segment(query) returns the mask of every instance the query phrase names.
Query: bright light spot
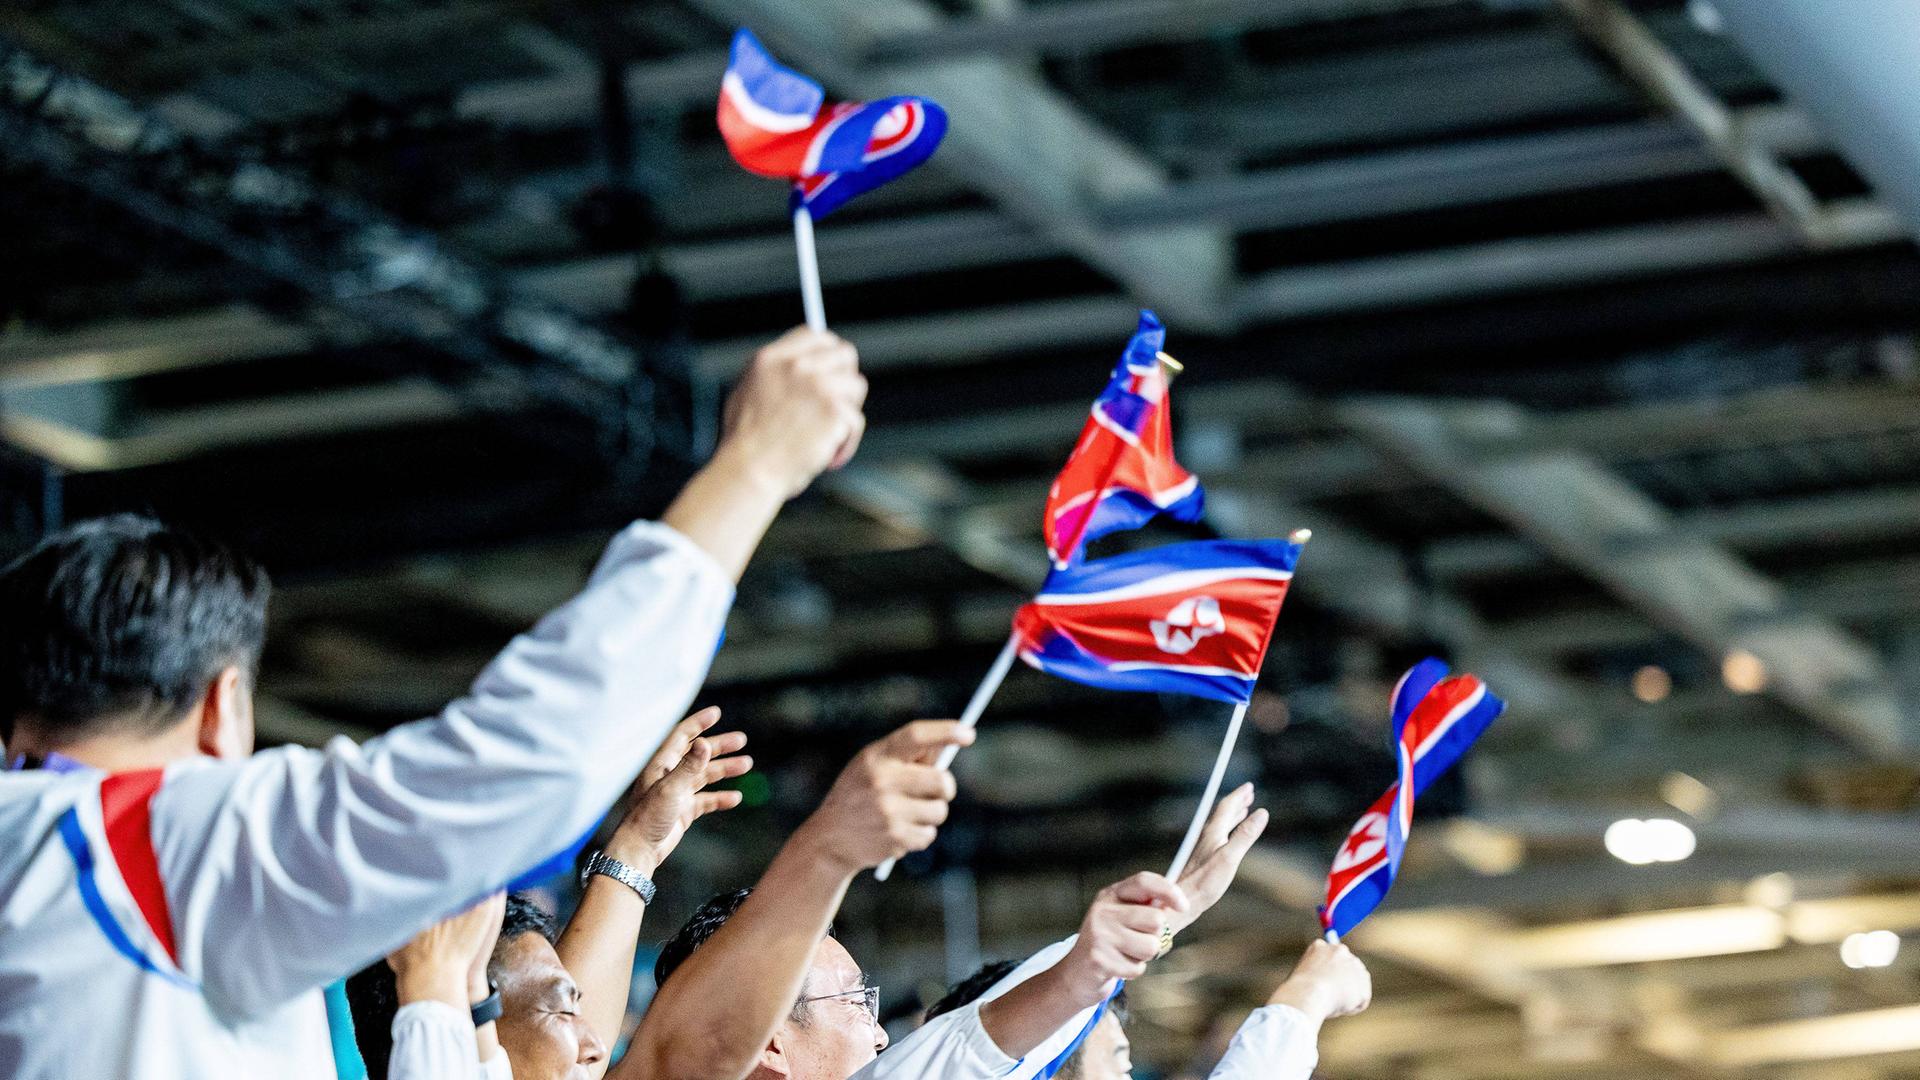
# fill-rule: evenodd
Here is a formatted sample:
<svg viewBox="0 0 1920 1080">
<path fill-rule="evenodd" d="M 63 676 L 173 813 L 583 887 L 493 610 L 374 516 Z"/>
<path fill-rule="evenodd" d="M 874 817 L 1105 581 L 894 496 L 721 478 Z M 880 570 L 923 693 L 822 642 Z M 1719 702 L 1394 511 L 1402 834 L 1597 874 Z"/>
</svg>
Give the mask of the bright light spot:
<svg viewBox="0 0 1920 1080">
<path fill-rule="evenodd" d="M 1443 834 L 1445 846 L 1456 859 L 1476 873 L 1485 876 L 1499 876 L 1514 872 L 1524 864 L 1526 857 L 1525 842 L 1520 836 L 1508 830 L 1461 818 L 1452 820 Z"/>
<path fill-rule="evenodd" d="M 1900 949 L 1900 937 L 1891 931 L 1881 930 L 1864 933 L 1853 933 L 1842 941 L 1840 952 L 1843 963 L 1852 969 L 1884 968 L 1890 966 L 1897 957 Z"/>
<path fill-rule="evenodd" d="M 1698 779 L 1683 772 L 1675 771 L 1667 774 L 1661 779 L 1660 790 L 1662 798 L 1671 805 L 1696 819 L 1708 819 L 1717 812 L 1718 796 L 1710 787 Z"/>
<path fill-rule="evenodd" d="M 1789 874 L 1776 872 L 1757 877 L 1749 883 L 1744 894 L 1746 901 L 1755 906 L 1778 910 L 1792 903 L 1796 894 L 1795 882 Z"/>
<path fill-rule="evenodd" d="M 1680 862 L 1689 857 L 1696 849 L 1696 839 L 1691 829 L 1682 823 L 1669 819 L 1623 819 L 1610 825 L 1603 836 L 1607 851 L 1615 857 L 1632 865 Z"/>
<path fill-rule="evenodd" d="M 1687 6 L 1687 12 L 1694 24 L 1704 32 L 1717 35 L 1723 33 L 1725 29 L 1724 17 L 1714 5 L 1706 0 L 1690 0 Z"/>
<path fill-rule="evenodd" d="M 1723 680 L 1728 689 L 1740 694 L 1754 694 L 1765 688 L 1768 677 L 1764 663 L 1755 655 L 1744 650 L 1737 649 L 1728 653 L 1723 660 L 1722 669 Z"/>
<path fill-rule="evenodd" d="M 1648 665 L 1640 668 L 1633 675 L 1631 681 L 1631 690 L 1635 698 L 1644 703 L 1652 704 L 1664 701 L 1672 692 L 1672 680 L 1670 674 L 1663 668 L 1656 665 Z"/>
</svg>

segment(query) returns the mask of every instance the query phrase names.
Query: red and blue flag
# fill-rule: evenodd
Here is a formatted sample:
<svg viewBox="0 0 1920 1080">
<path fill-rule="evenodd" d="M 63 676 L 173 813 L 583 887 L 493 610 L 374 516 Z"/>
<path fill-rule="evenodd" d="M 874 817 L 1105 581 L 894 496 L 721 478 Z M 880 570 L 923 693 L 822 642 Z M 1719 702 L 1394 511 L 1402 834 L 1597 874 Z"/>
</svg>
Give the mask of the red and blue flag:
<svg viewBox="0 0 1920 1080">
<path fill-rule="evenodd" d="M 1480 679 L 1470 674 L 1449 677 L 1447 664 L 1430 657 L 1406 672 L 1394 690 L 1391 707 L 1393 742 L 1399 777 L 1357 822 L 1336 854 L 1329 876 L 1326 901 L 1320 912 L 1323 928 L 1345 936 L 1381 903 L 1397 874 L 1412 823 L 1415 799 L 1433 780 L 1453 766 L 1505 708 L 1504 702 L 1490 693 Z"/>
<path fill-rule="evenodd" d="M 1165 344 L 1165 327 L 1151 310 L 1142 310 L 1136 331 L 1097 401 L 1067 462 L 1049 492 L 1044 515 L 1044 535 L 1054 567 L 1066 568 L 1079 560 L 1086 544 L 1108 533 L 1140 527 L 1161 514 L 1183 521 L 1198 521 L 1205 498 L 1197 479 L 1174 459 L 1168 379 L 1158 358 Z"/>
<path fill-rule="evenodd" d="M 1013 626 L 1020 658 L 1041 671 L 1096 687 L 1121 690 L 1180 693 L 1237 703 L 1249 701 L 1302 547 L 1298 542 L 1276 540 L 1244 541 L 1222 540 L 1176 544 L 1053 570 L 1035 599 L 1015 612 Z"/>
<path fill-rule="evenodd" d="M 852 198 L 912 170 L 931 156 L 947 130 L 947 116 L 940 106 L 926 98 L 899 96 L 872 102 L 828 102 L 820 84 L 778 63 L 752 34 L 744 28 L 736 32 L 718 103 L 718 126 L 732 156 L 742 167 L 757 174 L 791 181 L 794 207 L 806 207 L 814 218 L 822 218 Z"/>
</svg>

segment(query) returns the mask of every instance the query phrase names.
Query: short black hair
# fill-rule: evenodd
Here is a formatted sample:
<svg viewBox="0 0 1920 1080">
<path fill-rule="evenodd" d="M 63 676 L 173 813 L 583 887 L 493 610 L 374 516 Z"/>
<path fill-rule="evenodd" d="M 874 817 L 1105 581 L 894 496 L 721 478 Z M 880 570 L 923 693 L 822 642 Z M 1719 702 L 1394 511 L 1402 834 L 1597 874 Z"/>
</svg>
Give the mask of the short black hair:
<svg viewBox="0 0 1920 1080">
<path fill-rule="evenodd" d="M 398 1010 L 396 974 L 384 959 L 379 959 L 346 979 L 346 992 L 354 1029 L 355 1041 L 370 1080 L 387 1080 L 392 1044 L 391 1027 Z M 554 916 L 522 893 L 509 894 L 501 931 L 489 967 L 489 976 L 494 978 L 502 947 L 528 933 L 538 933 L 550 941 L 555 937 L 556 925 Z"/>
<path fill-rule="evenodd" d="M 943 1014 L 963 1007 L 977 1000 L 1020 965 L 1014 961 L 993 961 L 985 964 L 974 973 L 950 989 L 948 993 L 927 1010 L 924 1019 L 930 1021 Z M 1107 1004 L 1106 1012 L 1124 1027 L 1130 1013 L 1125 987 L 1123 985 Z M 1077 1047 L 1073 1054 L 1064 1062 L 1056 1075 L 1059 1080 L 1076 1080 L 1081 1074 L 1081 1051 Z"/>
<path fill-rule="evenodd" d="M 718 894 L 702 905 L 661 949 L 654 971 L 656 986 L 663 986 L 674 971 L 721 928 L 738 910 L 753 891 L 749 888 L 743 888 L 732 892 Z M 795 1019 L 804 1019 L 804 1009 L 796 1004 Z M 827 937 L 836 937 L 835 928 L 830 924 L 827 930 Z"/>
<path fill-rule="evenodd" d="M 558 928 L 555 916 L 524 893 L 510 893 L 507 898 L 502 927 L 489 963 L 489 976 L 497 980 L 500 963 L 505 954 L 504 950 L 513 942 L 530 933 L 538 934 L 550 943 L 556 941 Z"/>
<path fill-rule="evenodd" d="M 929 1021 L 939 1016 L 965 1006 L 976 1000 L 1019 966 L 1018 961 L 993 961 L 985 964 L 973 974 L 951 988 L 946 995 L 927 1009 L 924 1018 Z"/>
<path fill-rule="evenodd" d="M 41 732 L 68 738 L 98 734 L 106 723 L 134 720 L 144 733 L 164 730 L 200 699 L 209 684 L 227 665 L 241 665 L 252 675 L 264 641 L 270 581 L 260 565 L 233 548 L 137 515 L 124 514 L 80 522 L 52 534 L 0 572 L 0 728 L 0 737 L 11 738 L 16 723 L 28 723 Z"/>
</svg>

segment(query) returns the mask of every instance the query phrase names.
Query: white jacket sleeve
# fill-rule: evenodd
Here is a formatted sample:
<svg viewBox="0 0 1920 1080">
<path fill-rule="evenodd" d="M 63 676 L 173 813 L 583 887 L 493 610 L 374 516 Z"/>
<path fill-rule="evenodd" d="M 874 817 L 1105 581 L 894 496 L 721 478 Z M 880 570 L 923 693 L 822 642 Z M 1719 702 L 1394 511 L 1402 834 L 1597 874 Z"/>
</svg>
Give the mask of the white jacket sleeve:
<svg viewBox="0 0 1920 1080">
<path fill-rule="evenodd" d="M 391 1026 L 392 1046 L 388 1061 L 388 1080 L 475 1080 L 482 1075 L 471 1017 L 441 1001 L 419 1001 L 399 1007 Z"/>
<path fill-rule="evenodd" d="M 1013 1060 L 994 1043 L 980 1022 L 980 1007 L 1064 959 L 1077 939 L 1077 935 L 1043 949 L 1026 960 L 973 1003 L 937 1017 L 890 1048 L 851 1080 L 933 1080 L 981 1080 L 988 1079 L 1029 1080 L 1065 1051 L 1093 1018 L 1094 1008 L 1082 1010 L 1023 1058 Z"/>
<path fill-rule="evenodd" d="M 1309 1080 L 1318 1060 L 1317 1037 L 1320 1025 L 1293 1007 L 1284 1005 L 1268 1005 L 1254 1011 L 1238 1030 L 1218 1065 L 1210 1075 L 1210 1080 Z"/>
<path fill-rule="evenodd" d="M 401 944 L 420 928 L 470 904 L 568 847 L 604 814 L 682 715 L 708 670 L 732 596 L 731 580 L 702 550 L 666 526 L 639 522 L 615 537 L 583 592 L 516 639 L 481 673 L 468 696 L 451 704 L 437 717 L 401 726 L 360 746 L 338 737 L 322 751 L 285 747 L 232 763 L 203 760 L 172 769 L 153 801 L 151 831 L 178 944 L 179 964 L 217 1011 L 234 1018 L 250 1016 L 357 969 Z"/>
</svg>

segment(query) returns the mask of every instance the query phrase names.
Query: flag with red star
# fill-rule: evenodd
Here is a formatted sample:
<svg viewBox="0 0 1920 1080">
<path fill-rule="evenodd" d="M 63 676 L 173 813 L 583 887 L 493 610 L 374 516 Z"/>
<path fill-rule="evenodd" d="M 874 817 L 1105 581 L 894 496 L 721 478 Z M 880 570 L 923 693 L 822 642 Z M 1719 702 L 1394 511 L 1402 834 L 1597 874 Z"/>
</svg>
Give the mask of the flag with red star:
<svg viewBox="0 0 1920 1080">
<path fill-rule="evenodd" d="M 1319 912 L 1323 928 L 1345 936 L 1382 902 L 1397 872 L 1411 828 L 1415 798 L 1435 778 L 1451 767 L 1506 707 L 1477 677 L 1467 674 L 1449 677 L 1447 664 L 1430 657 L 1410 669 L 1396 686 L 1391 703 L 1393 747 L 1398 765 L 1398 780 L 1361 816 L 1336 854 L 1329 875 L 1326 902 Z"/>
</svg>

